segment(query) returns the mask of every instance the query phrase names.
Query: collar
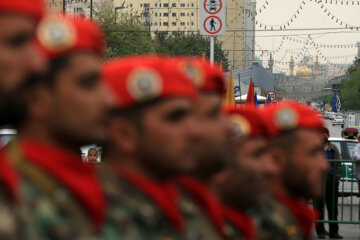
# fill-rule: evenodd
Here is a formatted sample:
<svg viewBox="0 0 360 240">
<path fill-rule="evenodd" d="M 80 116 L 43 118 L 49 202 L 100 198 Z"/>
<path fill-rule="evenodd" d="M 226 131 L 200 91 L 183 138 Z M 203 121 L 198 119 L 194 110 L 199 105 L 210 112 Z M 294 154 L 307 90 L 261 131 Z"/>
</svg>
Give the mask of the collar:
<svg viewBox="0 0 360 240">
<path fill-rule="evenodd" d="M 56 147 L 33 141 L 25 140 L 20 143 L 25 160 L 41 169 L 46 173 L 48 173 L 58 181 L 70 190 L 84 208 L 91 219 L 96 229 L 100 230 L 104 222 L 105 216 L 105 198 L 104 193 L 99 181 L 94 167 L 83 163 L 80 154 L 75 154 Z"/>
<path fill-rule="evenodd" d="M 230 208 L 226 206 L 223 206 L 223 214 L 225 218 L 233 224 L 236 228 L 243 236 L 245 240 L 251 240 L 255 239 L 255 229 L 254 222 L 252 218 L 241 211 Z"/>
<path fill-rule="evenodd" d="M 175 186 L 172 182 L 166 182 L 160 183 L 146 179 L 129 171 L 115 165 L 111 167 L 117 175 L 135 186 L 146 195 L 162 210 L 164 214 L 170 221 L 176 231 L 180 232 L 184 231 L 185 225 L 185 221 L 181 212 L 178 207 L 179 203 L 179 195 L 178 191 Z"/>
<path fill-rule="evenodd" d="M 0 178 L 4 185 L 11 199 L 11 200 L 16 201 L 18 200 L 18 191 L 20 187 L 20 177 L 14 166 L 10 163 L 8 154 L 4 148 L 0 148 Z"/>
<path fill-rule="evenodd" d="M 179 183 L 187 190 L 190 195 L 208 216 L 215 226 L 217 230 L 221 236 L 225 237 L 225 232 L 224 228 L 225 225 L 222 213 L 222 208 L 221 204 L 217 198 L 208 190 L 204 184 L 197 180 L 187 176 L 179 176 L 178 179 Z"/>
<path fill-rule="evenodd" d="M 287 207 L 294 216 L 296 219 L 306 239 L 311 239 L 311 237 L 313 229 L 317 216 L 316 212 L 309 208 L 305 200 L 301 199 L 296 199 L 290 198 L 290 197 L 278 192 L 277 192 L 273 194 L 275 198 Z"/>
</svg>

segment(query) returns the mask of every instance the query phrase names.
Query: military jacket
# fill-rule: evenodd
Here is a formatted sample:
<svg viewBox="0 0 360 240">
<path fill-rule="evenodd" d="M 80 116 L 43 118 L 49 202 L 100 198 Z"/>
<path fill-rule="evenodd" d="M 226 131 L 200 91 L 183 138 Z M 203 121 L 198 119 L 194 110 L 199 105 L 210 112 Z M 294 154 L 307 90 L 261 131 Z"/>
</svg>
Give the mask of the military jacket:
<svg viewBox="0 0 360 240">
<path fill-rule="evenodd" d="M 135 177 L 133 173 L 127 172 L 127 178 L 123 175 L 124 171 L 114 171 L 114 167 L 102 166 L 101 174 L 106 191 L 108 202 L 108 210 L 104 232 L 105 239 L 145 239 L 158 240 L 183 239 L 196 240 L 205 239 L 210 240 L 215 239 L 219 239 L 218 234 L 207 218 L 191 199 L 174 185 L 175 192 L 176 197 L 166 202 L 172 202 L 172 209 L 176 211 L 181 220 L 182 224 L 177 224 L 176 219 L 173 215 L 171 220 L 171 210 L 161 205 L 160 201 L 156 201 L 156 190 L 150 190 L 154 193 L 149 192 L 145 187 L 141 186 L 144 180 L 149 183 L 151 181 L 143 179 L 137 182 L 128 177 L 129 175 Z"/>
<path fill-rule="evenodd" d="M 17 195 L 17 199 L 13 200 L 9 198 L 7 193 L 0 195 L 0 217 L 8 220 L 1 222 L 7 224 L 13 233 L 7 238 L 0 235 L 0 239 L 45 240 L 51 239 L 58 240 L 85 240 L 100 239 L 100 230 L 103 220 L 101 216 L 105 203 L 105 199 L 101 199 L 102 194 L 101 190 L 97 184 L 93 170 L 87 168 L 81 161 L 81 156 L 74 155 L 63 151 L 54 147 L 32 142 L 19 143 L 15 142 L 10 145 L 7 150 L 10 160 L 21 178 L 18 184 Z M 95 201 L 86 202 L 86 199 L 96 195 L 101 197 L 95 197 Z M 0 226 L 0 234 L 4 233 Z M 88 183 L 91 187 L 85 187 Z M 5 225 L 1 224 L 5 229 Z"/>
<path fill-rule="evenodd" d="M 303 240 L 304 237 L 298 224 L 292 213 L 281 203 L 273 197 L 268 197 L 267 201 L 260 206 L 256 208 L 251 210 L 251 214 L 254 216 L 256 228 L 256 239 L 261 240 Z"/>
</svg>

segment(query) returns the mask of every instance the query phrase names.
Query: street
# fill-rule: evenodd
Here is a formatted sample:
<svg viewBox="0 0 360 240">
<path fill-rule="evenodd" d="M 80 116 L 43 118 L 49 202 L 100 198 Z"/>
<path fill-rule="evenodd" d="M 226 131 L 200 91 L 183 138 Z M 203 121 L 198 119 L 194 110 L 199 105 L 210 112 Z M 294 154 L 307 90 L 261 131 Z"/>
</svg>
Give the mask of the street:
<svg viewBox="0 0 360 240">
<path fill-rule="evenodd" d="M 356 221 L 358 220 L 358 207 L 355 207 L 351 209 L 349 205 L 350 205 L 351 200 L 354 203 L 359 203 L 359 199 L 358 197 L 354 197 L 351 199 L 351 197 L 346 197 L 343 201 L 343 211 L 341 211 L 342 200 L 339 197 L 339 206 L 338 204 L 339 214 L 338 219 L 342 219 L 345 221 L 349 221 L 349 220 L 351 216 L 352 215 L 352 219 Z M 340 224 L 339 227 L 339 233 L 345 238 L 343 239 L 356 240 L 354 239 L 359 240 L 360 238 L 360 225 L 350 224 Z M 330 137 L 341 137 L 341 130 L 342 130 L 341 126 L 332 126 L 332 122 L 330 120 L 326 120 L 326 125 L 329 129 L 330 133 Z M 325 224 L 325 228 L 326 228 L 328 232 L 328 224 Z M 317 239 L 315 232 L 314 234 L 314 239 Z M 350 209 L 353 213 L 351 214 Z"/>
</svg>

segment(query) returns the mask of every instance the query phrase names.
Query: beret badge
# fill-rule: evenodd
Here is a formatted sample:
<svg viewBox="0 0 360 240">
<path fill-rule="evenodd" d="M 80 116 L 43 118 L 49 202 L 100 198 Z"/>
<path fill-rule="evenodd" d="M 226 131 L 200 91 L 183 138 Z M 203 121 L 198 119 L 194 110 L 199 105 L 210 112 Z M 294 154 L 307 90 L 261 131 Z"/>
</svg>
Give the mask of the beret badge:
<svg viewBox="0 0 360 240">
<path fill-rule="evenodd" d="M 146 101 L 150 99 L 158 97 L 161 93 L 162 89 L 162 83 L 161 76 L 154 70 L 150 68 L 137 68 L 129 75 L 128 80 L 127 87 L 130 94 L 136 101 Z"/>
<path fill-rule="evenodd" d="M 42 21 L 39 25 L 37 33 L 37 37 L 41 44 L 48 50 L 55 52 L 65 51 L 70 48 L 75 44 L 76 38 L 76 32 L 73 26 L 69 24 L 63 19 L 57 16 L 50 16 Z"/>
<path fill-rule="evenodd" d="M 289 130 L 293 129 L 297 126 L 299 117 L 297 113 L 292 109 L 288 107 L 285 107 L 276 112 L 274 117 L 275 117 L 274 121 L 277 127 L 282 130 Z"/>
</svg>

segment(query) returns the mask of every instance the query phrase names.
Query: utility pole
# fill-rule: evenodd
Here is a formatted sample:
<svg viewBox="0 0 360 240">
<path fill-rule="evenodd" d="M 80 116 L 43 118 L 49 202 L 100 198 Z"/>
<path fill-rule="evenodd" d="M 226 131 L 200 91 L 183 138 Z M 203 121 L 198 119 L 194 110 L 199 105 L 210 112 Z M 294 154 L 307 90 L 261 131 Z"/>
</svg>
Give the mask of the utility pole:
<svg viewBox="0 0 360 240">
<path fill-rule="evenodd" d="M 92 19 L 93 15 L 93 0 L 90 0 L 90 19 Z"/>
</svg>

